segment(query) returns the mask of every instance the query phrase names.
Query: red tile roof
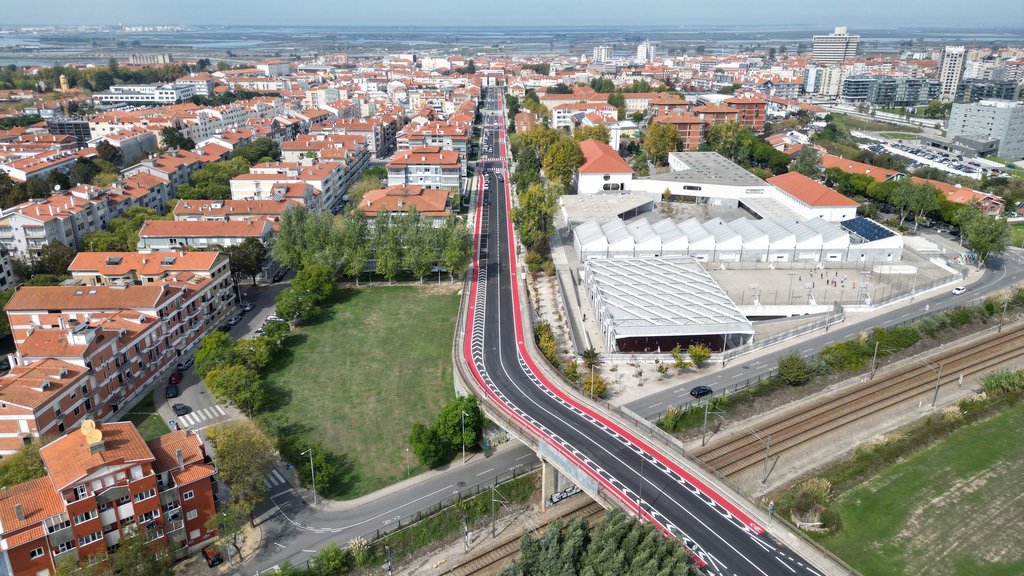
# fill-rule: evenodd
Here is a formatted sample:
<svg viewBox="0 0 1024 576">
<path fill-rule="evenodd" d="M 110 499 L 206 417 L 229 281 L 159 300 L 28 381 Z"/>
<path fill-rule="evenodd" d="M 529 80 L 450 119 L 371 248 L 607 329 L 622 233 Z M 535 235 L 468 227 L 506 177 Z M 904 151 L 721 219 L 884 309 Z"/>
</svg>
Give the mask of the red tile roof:
<svg viewBox="0 0 1024 576">
<path fill-rule="evenodd" d="M 40 449 L 40 455 L 48 472 L 52 487 L 59 492 L 97 468 L 113 464 L 153 461 L 154 457 L 132 422 L 113 422 L 95 426 L 102 435 L 103 449 L 91 454 L 86 438 L 81 429 L 73 431 Z"/>
<path fill-rule="evenodd" d="M 796 171 L 768 178 L 768 182 L 809 206 L 816 207 L 833 207 L 860 206 L 857 202 Z"/>
<path fill-rule="evenodd" d="M 584 156 L 584 163 L 578 170 L 580 174 L 591 173 L 633 173 L 633 169 L 608 144 L 594 139 L 581 141 L 580 146 Z"/>
</svg>

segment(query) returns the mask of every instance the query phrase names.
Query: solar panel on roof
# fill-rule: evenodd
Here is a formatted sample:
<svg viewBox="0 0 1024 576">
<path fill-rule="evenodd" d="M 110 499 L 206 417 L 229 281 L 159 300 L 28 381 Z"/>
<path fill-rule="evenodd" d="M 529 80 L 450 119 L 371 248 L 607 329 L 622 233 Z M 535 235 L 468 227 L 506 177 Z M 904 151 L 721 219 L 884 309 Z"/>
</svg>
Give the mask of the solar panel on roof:
<svg viewBox="0 0 1024 576">
<path fill-rule="evenodd" d="M 841 226 L 862 239 L 866 242 L 871 242 L 890 237 L 895 236 L 894 232 L 869 219 L 861 217 L 857 217 L 852 219 L 840 222 Z"/>
</svg>

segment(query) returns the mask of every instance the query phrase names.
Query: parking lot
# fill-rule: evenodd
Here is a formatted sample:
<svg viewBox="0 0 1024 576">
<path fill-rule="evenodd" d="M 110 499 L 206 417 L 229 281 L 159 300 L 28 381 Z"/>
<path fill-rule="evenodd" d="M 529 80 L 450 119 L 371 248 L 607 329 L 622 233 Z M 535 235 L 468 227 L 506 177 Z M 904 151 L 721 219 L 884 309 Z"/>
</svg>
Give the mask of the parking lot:
<svg viewBox="0 0 1024 576">
<path fill-rule="evenodd" d="M 908 169 L 912 171 L 924 168 L 936 168 L 952 174 L 976 178 L 980 178 L 983 173 L 991 172 L 979 162 L 954 153 L 907 143 L 900 141 L 892 142 L 886 141 L 881 143 L 875 143 L 864 146 L 865 149 L 878 154 L 884 153 L 893 154 L 907 158 L 911 160 Z"/>
</svg>

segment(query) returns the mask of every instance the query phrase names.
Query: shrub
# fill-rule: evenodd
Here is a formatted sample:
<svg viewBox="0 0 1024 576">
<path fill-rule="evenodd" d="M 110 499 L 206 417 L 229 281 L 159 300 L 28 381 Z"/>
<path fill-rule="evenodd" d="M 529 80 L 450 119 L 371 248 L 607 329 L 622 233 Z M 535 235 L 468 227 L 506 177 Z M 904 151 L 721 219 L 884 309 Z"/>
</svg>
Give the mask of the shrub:
<svg viewBox="0 0 1024 576">
<path fill-rule="evenodd" d="M 823 528 L 832 532 L 838 532 L 842 526 L 841 516 L 832 508 L 825 508 L 820 515 L 820 520 Z"/>
<path fill-rule="evenodd" d="M 1024 391 L 1024 370 L 1004 370 L 991 373 L 983 377 L 981 383 L 985 392 L 990 394 L 1017 391 Z"/>
<path fill-rule="evenodd" d="M 555 265 L 553 261 L 548 259 L 543 262 L 542 267 L 543 271 L 547 276 L 554 277 L 556 273 Z"/>
<path fill-rule="evenodd" d="M 909 326 L 902 327 L 882 328 L 874 329 L 868 340 L 868 348 L 873 348 L 874 343 L 879 344 L 879 356 L 885 356 L 895 351 L 903 350 L 912 346 L 920 340 L 920 334 L 917 329 Z"/>
<path fill-rule="evenodd" d="M 972 316 L 970 309 L 966 308 L 961 308 L 949 311 L 945 314 L 948 320 L 949 326 L 952 328 L 957 328 L 965 325 L 971 322 Z"/>
<path fill-rule="evenodd" d="M 691 344 L 687 349 L 687 353 L 693 364 L 699 367 L 710 358 L 712 354 L 711 350 L 707 345 L 700 343 L 696 344 Z"/>
<path fill-rule="evenodd" d="M 869 350 L 863 341 L 854 339 L 823 348 L 819 356 L 833 373 L 863 370 L 874 349 Z"/>
<path fill-rule="evenodd" d="M 783 384 L 789 386 L 800 386 L 806 384 L 810 379 L 810 372 L 808 364 L 797 352 L 792 352 L 779 358 L 777 362 L 777 366 L 778 372 L 776 377 Z"/>
<path fill-rule="evenodd" d="M 540 272 L 544 264 L 544 257 L 540 254 L 533 251 L 529 251 L 524 260 L 529 271 L 535 273 Z"/>
<path fill-rule="evenodd" d="M 585 373 L 582 379 L 582 387 L 585 394 L 596 397 L 603 397 L 607 389 L 607 384 L 601 376 L 595 372 Z"/>
</svg>

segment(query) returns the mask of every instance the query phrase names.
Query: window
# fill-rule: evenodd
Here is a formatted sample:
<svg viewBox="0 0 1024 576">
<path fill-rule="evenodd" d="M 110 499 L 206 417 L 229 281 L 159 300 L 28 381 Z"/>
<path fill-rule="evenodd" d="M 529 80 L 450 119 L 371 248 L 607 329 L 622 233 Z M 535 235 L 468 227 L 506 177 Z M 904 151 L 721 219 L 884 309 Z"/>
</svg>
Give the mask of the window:
<svg viewBox="0 0 1024 576">
<path fill-rule="evenodd" d="M 198 510 L 191 510 L 186 513 L 186 519 L 189 520 L 194 520 L 198 515 Z"/>
<path fill-rule="evenodd" d="M 135 494 L 133 500 L 137 503 L 141 501 L 156 496 L 156 489 L 150 489 L 140 493 Z"/>
<path fill-rule="evenodd" d="M 75 488 L 76 499 L 80 499 L 85 498 L 87 494 L 87 487 L 84 485 L 80 485 Z"/>
<path fill-rule="evenodd" d="M 75 540 L 70 540 L 55 547 L 53 552 L 55 556 L 56 555 L 67 551 L 75 548 Z"/>
<path fill-rule="evenodd" d="M 183 500 L 189 500 L 193 498 L 194 496 L 194 491 L 190 490 L 185 492 L 182 495 Z"/>
<path fill-rule="evenodd" d="M 103 537 L 101 532 L 95 532 L 88 535 L 78 538 L 78 546 L 84 546 L 96 541 Z"/>
<path fill-rule="evenodd" d="M 138 524 L 144 524 L 160 516 L 160 510 L 152 510 L 154 511 L 147 512 L 137 517 Z"/>
<path fill-rule="evenodd" d="M 39 557 L 43 555 L 45 550 L 41 547 L 40 547 L 30 551 L 29 555 L 31 560 Z"/>
<path fill-rule="evenodd" d="M 96 510 L 90 510 L 84 513 L 80 514 L 73 517 L 73 522 L 77 525 L 88 521 L 92 519 L 97 517 L 98 514 Z"/>
</svg>

